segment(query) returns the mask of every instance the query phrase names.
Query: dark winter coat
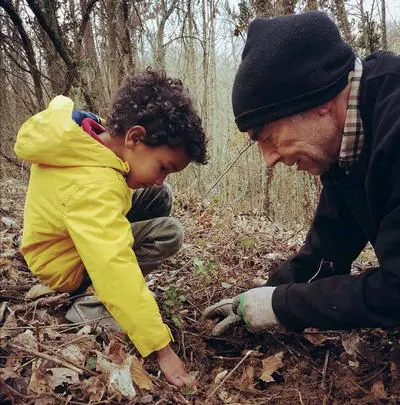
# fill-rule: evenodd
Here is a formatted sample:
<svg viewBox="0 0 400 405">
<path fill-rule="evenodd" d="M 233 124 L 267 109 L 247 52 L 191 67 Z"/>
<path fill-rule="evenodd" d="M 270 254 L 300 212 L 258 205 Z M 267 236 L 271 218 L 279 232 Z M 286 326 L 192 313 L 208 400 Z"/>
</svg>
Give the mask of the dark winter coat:
<svg viewBox="0 0 400 405">
<path fill-rule="evenodd" d="M 301 329 L 308 327 L 336 329 L 343 328 L 400 326 L 400 57 L 388 53 L 378 52 L 369 56 L 363 63 L 363 74 L 360 86 L 360 109 L 365 135 L 364 145 L 359 159 L 347 175 L 335 164 L 321 177 L 323 188 L 313 222 L 304 245 L 298 253 L 287 260 L 269 280 L 268 285 L 278 285 L 272 299 L 273 309 L 280 323 L 290 329 Z M 351 265 L 369 240 L 372 244 L 379 262 L 379 268 L 369 269 L 357 276 L 350 275 Z"/>
</svg>

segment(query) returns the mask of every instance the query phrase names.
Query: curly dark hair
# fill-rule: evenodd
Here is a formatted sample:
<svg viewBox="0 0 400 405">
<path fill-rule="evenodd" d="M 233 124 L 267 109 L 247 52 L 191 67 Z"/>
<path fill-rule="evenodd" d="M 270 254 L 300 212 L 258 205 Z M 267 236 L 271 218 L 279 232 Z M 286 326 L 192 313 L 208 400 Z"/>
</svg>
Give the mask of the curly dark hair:
<svg viewBox="0 0 400 405">
<path fill-rule="evenodd" d="M 183 146 L 192 161 L 206 165 L 208 159 L 207 148 L 207 138 L 202 127 L 201 119 L 195 110 L 188 92 L 184 87 L 181 80 L 167 77 L 165 70 L 153 70 L 147 67 L 147 70 L 139 74 L 127 77 L 117 92 L 109 115 L 106 122 L 106 128 L 112 136 L 123 135 L 132 125 L 142 125 L 146 130 L 146 135 L 140 140 L 150 146 L 157 146 L 166 144 L 174 148 Z"/>
</svg>

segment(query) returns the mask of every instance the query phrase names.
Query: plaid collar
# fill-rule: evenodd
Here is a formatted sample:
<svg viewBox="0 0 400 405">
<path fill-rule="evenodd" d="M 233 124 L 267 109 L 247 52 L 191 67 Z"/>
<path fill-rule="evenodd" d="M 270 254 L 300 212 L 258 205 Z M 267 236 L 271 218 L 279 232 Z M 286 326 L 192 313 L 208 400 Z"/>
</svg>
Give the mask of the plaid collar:
<svg viewBox="0 0 400 405">
<path fill-rule="evenodd" d="M 364 132 L 359 109 L 359 87 L 363 69 L 361 60 L 356 57 L 354 71 L 349 73 L 349 81 L 351 85 L 348 101 L 346 116 L 339 157 L 339 166 L 347 171 L 349 171 L 351 167 L 359 158 L 364 141 Z"/>
</svg>

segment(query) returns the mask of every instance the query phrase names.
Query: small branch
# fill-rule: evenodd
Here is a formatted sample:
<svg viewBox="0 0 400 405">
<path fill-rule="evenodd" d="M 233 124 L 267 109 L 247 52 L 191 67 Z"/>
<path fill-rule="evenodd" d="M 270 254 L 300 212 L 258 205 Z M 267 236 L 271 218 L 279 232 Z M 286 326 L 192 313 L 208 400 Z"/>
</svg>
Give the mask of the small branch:
<svg viewBox="0 0 400 405">
<path fill-rule="evenodd" d="M 239 152 L 235 158 L 221 174 L 207 191 L 205 194 L 204 199 L 220 181 L 228 172 L 234 165 L 245 151 L 246 151 L 253 145 L 253 141 L 245 144 L 243 148 Z"/>
<path fill-rule="evenodd" d="M 73 365 L 66 361 L 53 356 L 51 356 L 45 353 L 40 352 L 36 350 L 22 346 L 11 343 L 9 343 L 8 346 L 9 347 L 16 350 L 31 354 L 35 356 L 55 363 L 71 370 L 79 374 L 82 374 L 87 371 L 80 368 L 79 366 Z M 91 376 L 92 375 L 97 375 L 97 374 L 90 371 Z"/>
<path fill-rule="evenodd" d="M 14 159 L 13 159 L 4 153 L 0 150 L 0 155 L 1 155 L 7 160 L 17 166 L 21 168 L 23 167 L 21 163 L 20 163 Z M 9 297 L 12 299 L 16 299 L 16 300 L 19 298 Z M 7 296 L 3 296 L 1 297 L 5 297 Z"/>
<path fill-rule="evenodd" d="M 19 304 L 14 306 L 10 308 L 10 310 L 16 312 L 20 312 L 31 309 L 37 307 L 42 307 L 48 305 L 52 305 L 57 304 L 61 301 L 65 300 L 69 297 L 69 293 L 63 293 L 58 295 L 47 297 L 41 298 L 32 302 L 30 302 L 26 304 Z"/>
<path fill-rule="evenodd" d="M 44 349 L 54 356 L 55 356 L 61 360 L 59 361 L 62 361 L 71 365 L 72 366 L 80 369 L 85 373 L 92 376 L 97 376 L 98 374 L 90 370 L 83 366 L 81 366 L 67 359 L 66 359 L 57 352 L 50 347 L 46 345 L 39 343 L 40 349 Z"/>
<path fill-rule="evenodd" d="M 231 370 L 221 382 L 210 394 L 205 402 L 205 404 L 208 403 L 213 396 L 217 391 L 225 382 L 240 366 L 249 356 L 252 352 L 252 350 L 249 350 L 239 363 Z"/>
<path fill-rule="evenodd" d="M 326 388 L 326 375 L 329 358 L 330 352 L 328 349 L 326 352 L 324 364 L 322 374 L 321 385 L 321 387 L 324 391 Z"/>
</svg>

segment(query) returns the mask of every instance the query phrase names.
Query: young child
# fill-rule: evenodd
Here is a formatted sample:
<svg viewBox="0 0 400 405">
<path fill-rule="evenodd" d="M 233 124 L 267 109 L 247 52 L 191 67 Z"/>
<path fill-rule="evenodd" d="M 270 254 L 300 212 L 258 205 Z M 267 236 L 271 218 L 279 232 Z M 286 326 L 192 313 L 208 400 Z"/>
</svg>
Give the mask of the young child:
<svg viewBox="0 0 400 405">
<path fill-rule="evenodd" d="M 206 139 L 200 120 L 180 80 L 168 78 L 164 71 L 148 71 L 129 77 L 118 91 L 104 129 L 96 119 L 86 118 L 78 125 L 72 100 L 59 95 L 51 101 L 47 109 L 32 117 L 22 125 L 17 137 L 15 152 L 19 157 L 32 163 L 30 179 L 25 206 L 24 229 L 21 250 L 31 270 L 41 281 L 55 290 L 70 293 L 83 289 L 89 277 L 99 299 L 127 334 L 143 357 L 156 352 L 159 365 L 169 382 L 180 387 L 189 381 L 183 363 L 169 345 L 172 339 L 169 328 L 164 324 L 153 296 L 148 289 L 133 249 L 140 251 L 145 274 L 180 246 L 182 233 L 172 218 L 158 218 L 150 224 L 148 219 L 169 214 L 171 194 L 165 186 L 134 195 L 132 208 L 132 189 L 161 186 L 168 175 L 182 170 L 192 161 L 205 164 L 207 160 Z M 144 221 L 144 225 L 138 228 L 140 243 L 134 245 L 131 222 L 135 220 Z"/>
</svg>

